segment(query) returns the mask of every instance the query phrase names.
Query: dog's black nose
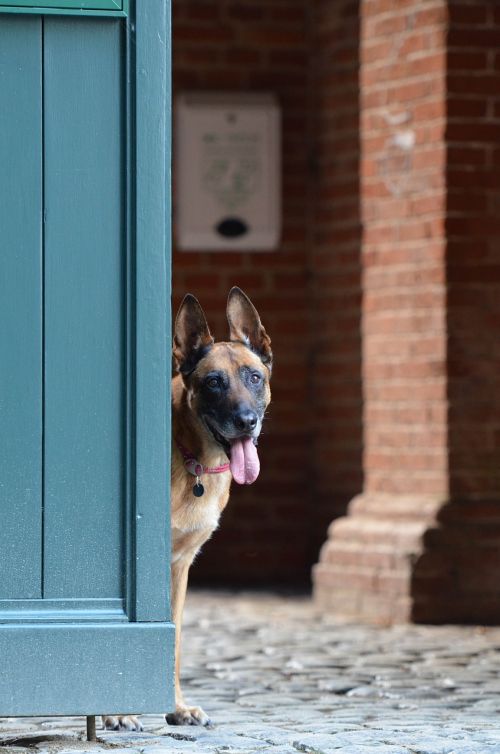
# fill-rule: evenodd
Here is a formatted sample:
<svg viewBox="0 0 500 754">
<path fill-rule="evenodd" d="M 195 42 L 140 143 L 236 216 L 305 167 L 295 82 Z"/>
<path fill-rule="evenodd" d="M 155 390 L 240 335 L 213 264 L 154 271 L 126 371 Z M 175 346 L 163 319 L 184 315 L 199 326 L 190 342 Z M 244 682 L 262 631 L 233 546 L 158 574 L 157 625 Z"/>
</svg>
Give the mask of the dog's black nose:
<svg viewBox="0 0 500 754">
<path fill-rule="evenodd" d="M 257 427 L 258 418 L 255 412 L 249 409 L 240 409 L 235 413 L 234 418 L 234 423 L 237 430 L 243 432 L 251 432 Z"/>
</svg>

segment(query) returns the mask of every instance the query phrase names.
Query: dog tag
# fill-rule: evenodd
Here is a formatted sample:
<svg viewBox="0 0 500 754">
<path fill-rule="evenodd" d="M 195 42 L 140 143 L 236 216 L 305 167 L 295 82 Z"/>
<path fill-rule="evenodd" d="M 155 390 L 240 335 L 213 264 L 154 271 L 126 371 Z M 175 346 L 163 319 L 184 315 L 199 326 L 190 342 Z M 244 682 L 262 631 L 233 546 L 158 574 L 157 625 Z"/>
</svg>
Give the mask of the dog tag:
<svg viewBox="0 0 500 754">
<path fill-rule="evenodd" d="M 199 477 L 197 477 L 196 482 L 196 483 L 193 487 L 193 493 L 195 497 L 201 497 L 204 493 L 204 487 L 201 483 Z"/>
</svg>

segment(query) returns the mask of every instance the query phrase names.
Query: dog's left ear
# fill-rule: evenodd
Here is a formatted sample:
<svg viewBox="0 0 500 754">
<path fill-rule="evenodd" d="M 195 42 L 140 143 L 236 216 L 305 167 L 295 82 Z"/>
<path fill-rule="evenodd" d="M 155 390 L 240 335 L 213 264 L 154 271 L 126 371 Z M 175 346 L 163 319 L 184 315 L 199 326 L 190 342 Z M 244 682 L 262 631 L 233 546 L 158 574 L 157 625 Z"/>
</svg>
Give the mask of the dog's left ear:
<svg viewBox="0 0 500 754">
<path fill-rule="evenodd" d="M 198 362 L 208 353 L 214 342 L 203 311 L 197 299 L 191 294 L 186 294 L 177 313 L 174 330 L 173 353 L 175 366 L 180 373 L 187 376 L 195 369 Z"/>
<path fill-rule="evenodd" d="M 251 301 L 241 289 L 235 286 L 230 291 L 227 304 L 227 317 L 230 329 L 230 340 L 240 342 L 248 347 L 257 354 L 270 371 L 272 367 L 271 339 L 267 334 L 262 324 L 258 313 Z"/>
</svg>

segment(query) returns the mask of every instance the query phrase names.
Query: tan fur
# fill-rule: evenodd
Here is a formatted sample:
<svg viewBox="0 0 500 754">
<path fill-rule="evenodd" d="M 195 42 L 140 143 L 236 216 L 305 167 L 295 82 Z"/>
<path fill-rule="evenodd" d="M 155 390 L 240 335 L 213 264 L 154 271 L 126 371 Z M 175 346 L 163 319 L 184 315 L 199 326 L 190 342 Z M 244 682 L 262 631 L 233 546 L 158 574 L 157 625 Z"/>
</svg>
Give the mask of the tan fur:
<svg viewBox="0 0 500 754">
<path fill-rule="evenodd" d="M 231 472 L 203 475 L 204 494 L 200 497 L 193 496 L 194 477 L 186 470 L 183 457 L 176 443 L 182 444 L 204 467 L 216 467 L 227 463 L 227 456 L 205 425 L 199 405 L 200 387 L 209 373 L 219 370 L 223 371 L 228 381 L 228 394 L 233 405 L 243 404 L 252 405 L 252 393 L 241 377 L 241 367 L 249 367 L 263 376 L 261 414 L 271 397 L 269 382 L 272 361 L 271 342 L 252 303 L 240 289 L 235 287 L 228 294 L 227 313 L 231 342 L 214 343 L 202 309 L 195 297 L 187 293 L 177 315 L 173 345 L 173 354 L 176 367 L 185 377 L 178 374 L 172 381 L 172 433 L 171 514 L 172 552 L 171 562 L 172 618 L 176 626 L 175 677 L 176 711 L 166 716 L 169 724 L 207 724 L 211 721 L 201 708 L 187 706 L 184 701 L 180 684 L 180 653 L 182 616 L 187 586 L 189 569 L 200 548 L 210 537 L 218 525 L 220 516 L 228 502 L 231 480 Z M 136 717 L 118 716 L 104 718 L 106 727 L 141 730 L 142 726 Z M 254 429 L 258 435 L 261 426 Z"/>
<path fill-rule="evenodd" d="M 172 534 L 172 609 L 176 630 L 176 716 L 185 722 L 207 723 L 206 714 L 199 708 L 187 707 L 184 702 L 180 684 L 180 652 L 182 616 L 189 568 L 202 545 L 209 539 L 218 525 L 219 518 L 228 501 L 231 481 L 231 472 L 203 476 L 205 494 L 197 499 L 192 493 L 194 478 L 185 470 L 182 456 L 174 441 L 172 452 L 171 518 Z M 236 394 L 245 389 L 236 377 L 237 370 L 242 364 L 262 369 L 262 361 L 246 347 L 238 343 L 216 343 L 191 377 L 192 390 L 187 390 L 180 374 L 172 380 L 172 433 L 174 438 L 191 451 L 204 466 L 214 467 L 227 463 L 227 456 L 196 415 L 196 387 L 206 374 L 216 367 L 224 369 L 233 374 L 231 389 Z M 266 382 L 267 403 L 270 399 L 270 387 Z"/>
</svg>

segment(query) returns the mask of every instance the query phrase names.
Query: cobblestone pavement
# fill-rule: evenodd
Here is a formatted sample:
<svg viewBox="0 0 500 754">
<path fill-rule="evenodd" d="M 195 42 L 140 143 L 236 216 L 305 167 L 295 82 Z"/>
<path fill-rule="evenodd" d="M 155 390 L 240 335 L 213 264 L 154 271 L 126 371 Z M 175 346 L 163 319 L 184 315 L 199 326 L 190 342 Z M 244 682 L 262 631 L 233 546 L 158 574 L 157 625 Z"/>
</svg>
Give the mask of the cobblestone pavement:
<svg viewBox="0 0 500 754">
<path fill-rule="evenodd" d="M 71 754 L 77 751 L 99 754 L 113 748 L 116 754 L 201 754 L 253 754 L 260 751 L 275 754 L 330 754 L 500 754 L 500 628 L 408 626 L 382 629 L 340 624 L 318 616 L 307 598 L 194 592 L 187 601 L 184 637 L 184 691 L 189 703 L 202 705 L 216 725 L 211 729 L 167 726 L 161 716 L 143 716 L 144 733 L 114 733 L 98 730 L 98 743 L 88 744 L 84 738 L 83 718 L 7 719 L 0 720 L 0 739 L 4 754 Z"/>
</svg>

